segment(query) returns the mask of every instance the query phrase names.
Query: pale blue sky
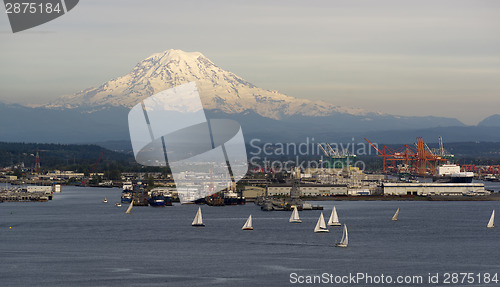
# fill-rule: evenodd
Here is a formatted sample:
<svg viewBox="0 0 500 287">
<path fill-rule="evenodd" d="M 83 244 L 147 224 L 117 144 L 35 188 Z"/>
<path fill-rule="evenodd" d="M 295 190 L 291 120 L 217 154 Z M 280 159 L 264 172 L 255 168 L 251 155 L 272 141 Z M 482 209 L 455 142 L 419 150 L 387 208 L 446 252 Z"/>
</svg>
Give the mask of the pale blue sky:
<svg viewBox="0 0 500 287">
<path fill-rule="evenodd" d="M 5 14 L 0 15 L 0 101 L 37 104 L 93 86 L 129 72 L 137 62 L 154 53 L 173 48 L 201 52 L 219 66 L 236 74 L 260 87 L 275 90 L 295 97 L 326 100 L 338 105 L 402 115 L 429 115 L 455 117 L 467 124 L 475 124 L 487 116 L 500 112 L 500 0 L 403 1 L 399 0 L 251 1 L 175 1 L 81 0 L 77 6 L 67 14 L 51 22 L 27 31 L 12 34 Z"/>
</svg>

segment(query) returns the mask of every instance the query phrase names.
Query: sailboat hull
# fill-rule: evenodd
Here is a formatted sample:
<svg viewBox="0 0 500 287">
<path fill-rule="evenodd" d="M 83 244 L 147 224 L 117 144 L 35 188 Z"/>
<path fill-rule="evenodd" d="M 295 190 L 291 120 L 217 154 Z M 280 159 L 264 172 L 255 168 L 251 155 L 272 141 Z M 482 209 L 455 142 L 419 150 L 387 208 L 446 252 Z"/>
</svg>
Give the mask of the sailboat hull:
<svg viewBox="0 0 500 287">
<path fill-rule="evenodd" d="M 192 224 L 192 226 L 197 227 L 205 227 L 205 225 L 203 224 Z"/>
<path fill-rule="evenodd" d="M 331 223 L 327 224 L 330 226 L 341 226 L 341 223 Z"/>
<path fill-rule="evenodd" d="M 318 233 L 327 233 L 330 231 L 327 229 L 322 229 L 320 230 L 316 230 L 313 232 Z"/>
<path fill-rule="evenodd" d="M 345 244 L 340 243 L 336 243 L 335 246 L 336 247 L 348 248 L 347 247 L 347 245 Z"/>
<path fill-rule="evenodd" d="M 292 223 L 302 223 L 302 221 L 300 220 L 292 220 L 288 222 Z"/>
<path fill-rule="evenodd" d="M 242 230 L 253 230 L 253 227 L 245 227 L 247 228 L 242 228 Z"/>
</svg>

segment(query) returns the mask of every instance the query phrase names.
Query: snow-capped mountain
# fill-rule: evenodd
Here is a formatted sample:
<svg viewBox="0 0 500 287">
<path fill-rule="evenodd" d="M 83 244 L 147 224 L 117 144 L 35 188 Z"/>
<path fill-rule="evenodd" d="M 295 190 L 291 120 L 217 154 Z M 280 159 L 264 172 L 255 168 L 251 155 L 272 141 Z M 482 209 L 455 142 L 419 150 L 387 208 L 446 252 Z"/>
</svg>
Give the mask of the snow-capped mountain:
<svg viewBox="0 0 500 287">
<path fill-rule="evenodd" d="M 475 140 L 493 140 L 491 129 L 464 131 L 463 123 L 454 118 L 434 117 L 419 117 L 399 116 L 339 107 L 331 103 L 295 98 L 280 93 L 259 88 L 234 74 L 220 68 L 200 53 L 196 52 L 189 53 L 178 50 L 168 50 L 164 52 L 152 55 L 139 63 L 127 74 L 109 81 L 96 88 L 90 88 L 71 95 L 61 97 L 46 105 L 39 107 L 0 104 L 0 123 L 9 123 L 0 126 L 0 141 L 55 142 L 63 143 L 102 142 L 110 140 L 129 140 L 128 121 L 128 113 L 132 107 L 147 97 L 173 87 L 195 81 L 208 118 L 229 118 L 238 121 L 245 133 L 245 140 L 258 139 L 269 142 L 298 142 L 307 137 L 312 137 L 326 141 L 339 140 L 350 140 L 354 137 L 361 138 L 366 136 L 375 137 L 369 133 L 381 134 L 385 132 L 383 140 L 389 142 L 393 140 L 408 140 L 417 135 L 424 136 L 428 134 L 437 139 L 437 134 L 457 139 L 469 138 L 476 132 Z M 173 104 L 169 107 L 175 110 L 177 105 Z M 408 135 L 404 138 L 401 137 L 403 131 Z M 448 127 L 459 127 L 452 130 Z"/>
<path fill-rule="evenodd" d="M 369 114 L 361 109 L 352 109 L 339 107 L 327 102 L 295 98 L 280 93 L 259 88 L 234 74 L 219 67 L 199 52 L 186 52 L 179 50 L 168 50 L 162 53 L 154 54 L 137 64 L 128 74 L 109 81 L 96 88 L 90 88 L 68 96 L 62 97 L 44 107 L 53 108 L 57 107 L 66 108 L 112 106 L 120 106 L 131 107 L 148 97 L 166 89 L 193 81 L 196 81 L 204 108 L 210 110 L 216 110 L 230 114 L 234 114 L 252 111 L 261 116 L 274 119 L 283 119 L 294 115 L 318 117 L 328 116 L 337 113 L 344 113 L 356 115 L 364 115 Z"/>
</svg>

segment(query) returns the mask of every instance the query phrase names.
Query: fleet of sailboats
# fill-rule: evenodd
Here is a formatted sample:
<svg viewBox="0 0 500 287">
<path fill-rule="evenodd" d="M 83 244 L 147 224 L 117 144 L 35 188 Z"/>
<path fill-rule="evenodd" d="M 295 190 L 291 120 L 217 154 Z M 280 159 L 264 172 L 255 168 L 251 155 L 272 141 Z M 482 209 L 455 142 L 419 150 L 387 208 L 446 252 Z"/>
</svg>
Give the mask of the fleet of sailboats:
<svg viewBox="0 0 500 287">
<path fill-rule="evenodd" d="M 314 232 L 317 233 L 325 233 L 329 232 L 325 223 L 324 217 L 322 211 L 315 227 Z"/>
<path fill-rule="evenodd" d="M 293 211 L 289 220 L 290 223 L 300 223 L 302 222 L 299 216 L 299 214 L 296 206 L 295 205 Z"/>
<path fill-rule="evenodd" d="M 392 218 L 393 221 L 397 221 L 398 219 L 399 212 L 399 208 L 398 208 Z"/>
<path fill-rule="evenodd" d="M 493 210 L 489 221 L 487 225 L 487 228 L 494 228 L 494 224 L 495 210 Z"/>
<path fill-rule="evenodd" d="M 244 225 L 243 224 L 242 230 L 253 230 L 252 219 L 252 215 L 249 215 L 249 216 L 247 220 Z"/>
<path fill-rule="evenodd" d="M 192 226 L 200 227 L 204 227 L 205 226 L 202 219 L 201 207 L 199 207 L 199 208 L 192 223 Z"/>
<path fill-rule="evenodd" d="M 314 231 L 315 233 L 319 233 L 323 232 L 325 233 L 329 232 L 326 224 L 324 218 L 322 211 L 315 226 Z M 330 217 L 328 221 L 328 226 L 342 226 L 339 220 L 335 205 L 331 213 Z M 343 226 L 343 233 L 340 242 L 336 243 L 335 247 L 348 247 L 348 231 L 345 223 Z M 199 207 L 191 226 L 196 226 L 201 227 L 205 226 L 203 222 L 202 216 L 201 207 Z M 301 223 L 302 221 L 299 216 L 298 210 L 296 206 L 294 206 L 292 213 L 290 217 L 289 222 L 294 223 Z M 242 230 L 253 230 L 252 215 L 250 214 L 242 228 Z M 495 209 L 493 210 L 491 216 L 487 225 L 487 228 L 494 228 Z M 393 221 L 397 221 L 399 213 L 399 208 L 398 208 L 392 218 Z M 133 200 L 127 209 L 125 213 L 130 215 L 133 205 Z M 121 205 L 116 204 L 117 207 Z"/>
<path fill-rule="evenodd" d="M 338 215 L 336 211 L 336 207 L 334 206 L 328 222 L 328 226 L 341 226 L 341 223 L 339 221 Z"/>
</svg>

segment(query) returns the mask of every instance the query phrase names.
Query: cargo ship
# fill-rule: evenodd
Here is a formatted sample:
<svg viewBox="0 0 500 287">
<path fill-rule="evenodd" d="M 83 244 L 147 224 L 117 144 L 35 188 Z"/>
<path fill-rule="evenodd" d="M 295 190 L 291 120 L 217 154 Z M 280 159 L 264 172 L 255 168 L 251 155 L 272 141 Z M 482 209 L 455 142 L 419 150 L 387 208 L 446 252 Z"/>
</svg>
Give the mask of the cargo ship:
<svg viewBox="0 0 500 287">
<path fill-rule="evenodd" d="M 472 172 L 457 172 L 459 173 L 454 173 L 439 177 L 435 178 L 433 182 L 444 183 L 472 183 L 474 178 L 474 173 Z"/>
</svg>

